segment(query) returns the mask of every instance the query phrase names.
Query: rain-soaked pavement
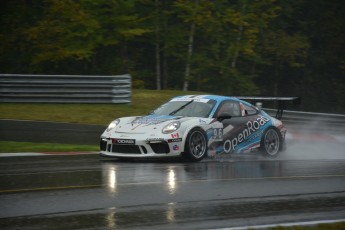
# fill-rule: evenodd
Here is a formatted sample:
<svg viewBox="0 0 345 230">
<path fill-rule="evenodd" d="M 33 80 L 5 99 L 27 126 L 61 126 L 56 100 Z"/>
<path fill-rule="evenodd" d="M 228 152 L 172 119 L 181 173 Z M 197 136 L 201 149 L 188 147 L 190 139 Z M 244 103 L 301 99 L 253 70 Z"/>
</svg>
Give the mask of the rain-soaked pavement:
<svg viewBox="0 0 345 230">
<path fill-rule="evenodd" d="M 248 226 L 260 224 L 318 220 L 343 219 L 345 214 L 345 153 L 342 153 L 343 145 L 335 145 L 341 151 L 331 158 L 329 153 L 315 159 L 311 157 L 284 157 L 272 160 L 256 156 L 224 157 L 213 159 L 206 159 L 198 163 L 185 163 L 178 160 L 156 161 L 121 161 L 101 158 L 97 155 L 54 156 L 8 157 L 0 157 L 0 229 L 177 229 L 207 229 L 238 226 Z"/>
</svg>

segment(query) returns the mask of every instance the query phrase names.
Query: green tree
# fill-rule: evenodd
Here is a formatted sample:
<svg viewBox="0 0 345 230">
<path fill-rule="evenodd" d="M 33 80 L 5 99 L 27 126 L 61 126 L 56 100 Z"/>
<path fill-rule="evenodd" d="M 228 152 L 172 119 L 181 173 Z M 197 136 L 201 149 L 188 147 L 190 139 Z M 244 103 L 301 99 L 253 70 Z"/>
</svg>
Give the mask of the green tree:
<svg viewBox="0 0 345 230">
<path fill-rule="evenodd" d="M 77 1 L 67 0 L 45 0 L 45 4 L 43 17 L 32 27 L 27 30 L 27 34 L 36 51 L 33 57 L 33 64 L 38 64 L 44 62 L 57 62 L 65 60 L 90 60 L 98 47 L 112 47 L 117 46 L 122 48 L 126 46 L 126 42 L 147 32 L 147 29 L 142 28 L 140 24 L 141 20 L 133 10 L 135 5 L 135 1 L 111 0 L 113 1 L 103 0 L 98 1 L 86 0 Z M 126 70 L 130 70 L 128 63 L 128 57 L 124 51 L 112 54 L 122 59 Z"/>
<path fill-rule="evenodd" d="M 0 4 L 0 68 L 2 73 L 80 74 L 113 74 L 132 73 L 135 87 L 182 89 L 196 90 L 229 95 L 250 94 L 303 96 L 302 109 L 314 111 L 337 112 L 344 112 L 345 58 L 344 42 L 345 0 L 313 0 L 262 0 L 258 1 L 242 0 L 219 0 L 215 1 L 203 0 L 79 0 L 2 0 Z"/>
<path fill-rule="evenodd" d="M 247 67 L 244 63 L 249 62 L 255 58 L 257 54 L 255 48 L 258 44 L 258 36 L 261 31 L 268 26 L 269 21 L 274 19 L 277 15 L 279 8 L 273 4 L 274 0 L 258 1 L 250 1 L 240 0 L 231 2 L 223 1 L 207 2 L 204 7 L 201 16 L 197 19 L 198 25 L 195 35 L 203 42 L 197 42 L 195 46 L 195 53 L 193 61 L 194 75 L 198 76 L 202 75 L 202 77 L 198 77 L 197 81 L 211 87 L 212 91 L 217 91 L 228 94 L 241 94 L 251 92 L 251 94 L 258 93 L 258 89 L 253 81 L 253 73 L 249 72 Z"/>
<path fill-rule="evenodd" d="M 1 73 L 30 73 L 31 54 L 33 51 L 32 46 L 26 40 L 26 35 L 25 31 L 37 20 L 40 10 L 40 3 L 36 1 L 16 0 L 4 0 L 0 2 L 0 67 Z"/>
<path fill-rule="evenodd" d="M 301 68 L 305 66 L 305 61 L 308 55 L 309 43 L 307 37 L 301 34 L 295 34 L 289 35 L 283 30 L 271 30 L 266 33 L 264 39 L 263 37 L 262 46 L 263 55 L 266 59 L 265 61 L 268 65 L 272 66 L 273 70 L 270 76 L 265 77 L 265 82 L 269 79 L 272 84 L 270 90 L 274 96 L 279 96 L 279 83 L 282 82 L 284 67 L 293 68 Z"/>
</svg>

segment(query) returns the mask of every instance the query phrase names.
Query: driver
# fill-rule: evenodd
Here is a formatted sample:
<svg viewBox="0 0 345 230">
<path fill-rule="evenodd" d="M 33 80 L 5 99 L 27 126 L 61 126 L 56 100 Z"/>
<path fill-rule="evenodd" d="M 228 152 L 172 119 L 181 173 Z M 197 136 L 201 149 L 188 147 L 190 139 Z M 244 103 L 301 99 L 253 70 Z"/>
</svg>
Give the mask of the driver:
<svg viewBox="0 0 345 230">
<path fill-rule="evenodd" d="M 228 103 L 224 103 L 220 109 L 218 113 L 218 115 L 219 117 L 222 113 L 226 113 L 232 116 L 240 116 L 240 109 L 237 103 L 231 102 L 226 102 Z"/>
<path fill-rule="evenodd" d="M 205 103 L 198 103 L 194 106 L 193 115 L 193 116 L 198 117 L 207 117 L 208 114 L 212 106 L 212 105 Z"/>
</svg>

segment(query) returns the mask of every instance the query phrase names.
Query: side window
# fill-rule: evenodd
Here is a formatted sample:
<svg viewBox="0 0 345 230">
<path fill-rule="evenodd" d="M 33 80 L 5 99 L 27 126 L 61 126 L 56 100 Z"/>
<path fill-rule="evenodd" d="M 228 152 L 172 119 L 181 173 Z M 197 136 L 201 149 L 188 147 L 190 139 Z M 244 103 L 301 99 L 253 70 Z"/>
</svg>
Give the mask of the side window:
<svg viewBox="0 0 345 230">
<path fill-rule="evenodd" d="M 246 105 L 241 103 L 241 108 L 243 105 L 243 108 L 245 112 L 245 116 L 249 115 L 253 115 L 257 114 L 257 111 L 254 107 Z"/>
<path fill-rule="evenodd" d="M 226 101 L 221 104 L 219 109 L 217 113 L 217 117 L 218 116 L 223 113 L 226 113 L 232 116 L 241 116 L 240 107 L 238 102 L 234 101 Z"/>
</svg>

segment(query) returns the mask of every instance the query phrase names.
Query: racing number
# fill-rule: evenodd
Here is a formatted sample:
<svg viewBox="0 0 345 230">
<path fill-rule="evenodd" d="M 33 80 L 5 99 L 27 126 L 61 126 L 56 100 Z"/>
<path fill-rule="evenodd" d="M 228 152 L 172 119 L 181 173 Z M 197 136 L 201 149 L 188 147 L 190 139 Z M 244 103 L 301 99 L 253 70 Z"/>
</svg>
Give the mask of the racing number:
<svg viewBox="0 0 345 230">
<path fill-rule="evenodd" d="M 223 128 L 214 128 L 213 133 L 213 139 L 222 139 L 223 137 Z"/>
</svg>

